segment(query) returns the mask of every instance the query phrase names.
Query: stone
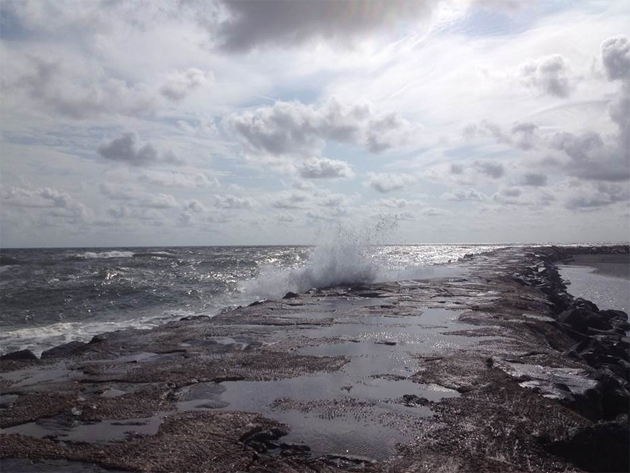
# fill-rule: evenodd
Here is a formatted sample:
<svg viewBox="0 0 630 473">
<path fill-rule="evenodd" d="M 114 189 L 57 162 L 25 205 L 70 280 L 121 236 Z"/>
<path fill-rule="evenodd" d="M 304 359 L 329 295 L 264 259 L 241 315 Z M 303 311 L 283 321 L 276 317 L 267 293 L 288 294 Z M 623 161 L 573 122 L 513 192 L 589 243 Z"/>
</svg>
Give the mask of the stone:
<svg viewBox="0 0 630 473">
<path fill-rule="evenodd" d="M 21 350 L 9 353 L 4 355 L 0 357 L 0 360 L 38 360 L 37 356 L 30 350 L 26 349 L 27 350 Z"/>
<path fill-rule="evenodd" d="M 57 346 L 45 351 L 41 353 L 41 358 L 45 359 L 71 355 L 76 352 L 88 345 L 87 343 L 77 341 L 73 341 L 68 343 Z"/>
<path fill-rule="evenodd" d="M 546 443 L 545 448 L 553 454 L 567 459 L 586 471 L 595 472 L 625 472 L 630 471 L 630 436 L 627 422 L 608 422 L 570 430 L 568 436 L 563 439 Z"/>
</svg>

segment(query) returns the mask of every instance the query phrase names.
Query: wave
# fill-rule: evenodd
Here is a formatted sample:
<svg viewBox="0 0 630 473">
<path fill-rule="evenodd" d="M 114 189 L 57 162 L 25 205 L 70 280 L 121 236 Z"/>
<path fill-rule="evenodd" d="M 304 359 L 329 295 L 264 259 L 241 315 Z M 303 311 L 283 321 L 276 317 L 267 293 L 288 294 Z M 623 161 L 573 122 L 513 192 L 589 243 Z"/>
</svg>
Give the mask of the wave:
<svg viewBox="0 0 630 473">
<path fill-rule="evenodd" d="M 0 334 L 1 349 L 0 354 L 7 353 L 18 350 L 29 349 L 39 356 L 43 351 L 56 346 L 73 341 L 89 342 L 93 336 L 105 333 L 127 329 L 150 329 L 181 318 L 186 316 L 199 315 L 214 316 L 217 312 L 201 313 L 180 309 L 163 312 L 157 315 L 140 317 L 136 319 L 116 320 L 93 322 L 60 322 L 43 326 L 3 330 Z"/>
<path fill-rule="evenodd" d="M 0 266 L 14 265 L 18 265 L 22 262 L 16 258 L 9 256 L 4 255 L 0 255 Z"/>
<path fill-rule="evenodd" d="M 279 298 L 288 292 L 302 293 L 314 288 L 322 288 L 349 284 L 372 283 L 382 280 L 384 273 L 382 265 L 375 257 L 374 250 L 376 242 L 395 229 L 396 222 L 381 218 L 374 227 L 365 226 L 361 228 L 339 227 L 331 240 L 316 247 L 311 256 L 303 267 L 288 269 L 281 269 L 271 265 L 262 265 L 257 279 L 242 282 L 240 286 L 241 291 L 257 298 Z"/>
<path fill-rule="evenodd" d="M 100 253 L 92 252 L 87 252 L 74 255 L 72 258 L 81 260 L 86 259 L 95 259 L 118 258 L 122 258 L 133 257 L 135 253 L 128 251 L 108 251 L 106 252 L 98 252 Z"/>
<path fill-rule="evenodd" d="M 152 257 L 173 258 L 177 258 L 177 256 L 171 253 L 169 253 L 165 251 L 157 251 L 153 252 L 141 252 L 135 253 L 131 256 L 136 257 Z"/>
</svg>

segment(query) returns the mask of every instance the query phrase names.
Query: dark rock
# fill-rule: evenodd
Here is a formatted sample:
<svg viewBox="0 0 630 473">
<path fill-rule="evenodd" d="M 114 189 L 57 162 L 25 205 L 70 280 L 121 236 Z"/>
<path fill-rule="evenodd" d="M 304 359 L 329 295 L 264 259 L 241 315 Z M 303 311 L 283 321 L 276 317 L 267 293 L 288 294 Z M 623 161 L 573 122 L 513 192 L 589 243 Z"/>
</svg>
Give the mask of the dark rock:
<svg viewBox="0 0 630 473">
<path fill-rule="evenodd" d="M 619 310 L 601 310 L 599 313 L 601 317 L 608 321 L 612 320 L 614 318 L 618 318 L 622 320 L 628 321 L 628 315 L 626 312 Z"/>
<path fill-rule="evenodd" d="M 421 406 L 425 406 L 431 404 L 431 401 L 423 397 L 418 396 L 413 394 L 407 394 L 403 396 L 403 402 L 406 406 L 410 407 Z"/>
<path fill-rule="evenodd" d="M 100 343 L 107 340 L 107 338 L 108 338 L 106 334 L 98 334 L 100 335 L 96 335 L 90 340 L 89 344 Z"/>
<path fill-rule="evenodd" d="M 572 429 L 567 437 L 556 441 L 543 441 L 543 445 L 551 453 L 566 459 L 583 469 L 592 472 L 626 472 L 630 470 L 630 437 L 627 422 L 598 423 L 587 427 Z"/>
<path fill-rule="evenodd" d="M 284 299 L 289 299 L 298 298 L 299 296 L 299 294 L 292 292 L 287 292 L 283 298 Z"/>
<path fill-rule="evenodd" d="M 394 346 L 397 345 L 397 342 L 388 340 L 378 340 L 373 343 L 377 344 L 390 346 Z"/>
<path fill-rule="evenodd" d="M 573 307 L 563 312 L 558 316 L 558 320 L 562 323 L 568 324 L 570 326 L 575 330 L 585 333 L 589 327 L 604 330 L 608 330 L 612 328 L 610 324 L 604 319 L 600 317 L 598 313 L 588 308 L 582 307 Z"/>
<path fill-rule="evenodd" d="M 77 341 L 73 341 L 68 343 L 57 346 L 43 352 L 42 353 L 41 358 L 44 359 L 71 355 L 81 351 L 85 347 L 89 344 L 82 342 Z"/>
<path fill-rule="evenodd" d="M 616 365 L 611 366 L 604 366 L 594 374 L 594 379 L 598 381 L 598 389 L 601 393 L 603 410 L 602 414 L 604 419 L 613 419 L 620 414 L 627 413 L 630 402 L 630 392 L 628 388 L 628 380 L 615 371 Z"/>
<path fill-rule="evenodd" d="M 0 360 L 38 360 L 37 356 L 30 350 L 21 350 L 13 352 L 0 356 Z"/>
<path fill-rule="evenodd" d="M 263 304 L 267 301 L 266 299 L 262 299 L 262 300 L 255 301 L 248 305 L 248 307 L 258 306 L 259 305 Z"/>
</svg>

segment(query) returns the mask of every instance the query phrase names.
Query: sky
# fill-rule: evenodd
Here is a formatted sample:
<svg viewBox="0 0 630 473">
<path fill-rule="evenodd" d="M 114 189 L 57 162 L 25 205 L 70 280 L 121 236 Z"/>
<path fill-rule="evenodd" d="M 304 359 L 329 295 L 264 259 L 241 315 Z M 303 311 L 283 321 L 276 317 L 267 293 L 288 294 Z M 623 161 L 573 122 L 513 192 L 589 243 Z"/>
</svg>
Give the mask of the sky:
<svg viewBox="0 0 630 473">
<path fill-rule="evenodd" d="M 427 0 L 0 0 L 0 247 L 88 247 L 202 245 L 313 244 L 330 229 L 352 225 L 367 228 L 383 222 L 395 228 L 382 243 L 629 242 L 630 236 L 630 11 L 629 1 Z"/>
</svg>

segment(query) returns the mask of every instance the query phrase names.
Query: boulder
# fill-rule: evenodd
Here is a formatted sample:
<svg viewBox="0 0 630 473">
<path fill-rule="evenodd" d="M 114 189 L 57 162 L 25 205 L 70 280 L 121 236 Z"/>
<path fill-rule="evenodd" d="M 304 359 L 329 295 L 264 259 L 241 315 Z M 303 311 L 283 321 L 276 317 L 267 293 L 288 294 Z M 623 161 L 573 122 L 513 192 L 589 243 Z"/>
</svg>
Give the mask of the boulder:
<svg viewBox="0 0 630 473">
<path fill-rule="evenodd" d="M 57 346 L 43 352 L 42 353 L 41 358 L 44 359 L 65 356 L 71 355 L 86 346 L 87 346 L 87 343 L 78 341 L 73 341 L 68 343 Z"/>
<path fill-rule="evenodd" d="M 589 327 L 595 328 L 601 330 L 610 330 L 612 327 L 604 318 L 600 317 L 598 313 L 586 307 L 574 307 L 564 311 L 558 316 L 558 320 L 562 323 L 567 324 L 579 332 L 586 333 Z"/>
<path fill-rule="evenodd" d="M 630 438 L 628 426 L 627 422 L 612 422 L 600 423 L 581 428 L 571 429 L 567 437 L 559 440 L 543 443 L 548 451 L 555 455 L 565 458 L 579 467 L 590 472 L 625 472 L 630 471 Z"/>
<path fill-rule="evenodd" d="M 21 350 L 9 353 L 4 355 L 0 357 L 0 360 L 38 360 L 37 356 L 30 350 L 26 349 L 27 350 Z"/>
</svg>

